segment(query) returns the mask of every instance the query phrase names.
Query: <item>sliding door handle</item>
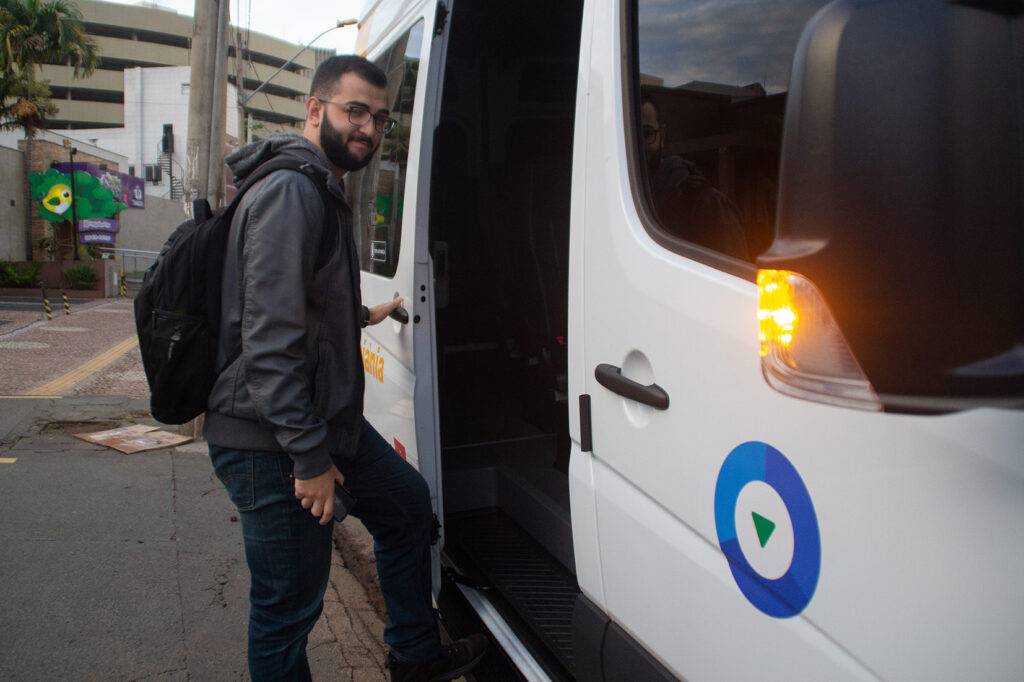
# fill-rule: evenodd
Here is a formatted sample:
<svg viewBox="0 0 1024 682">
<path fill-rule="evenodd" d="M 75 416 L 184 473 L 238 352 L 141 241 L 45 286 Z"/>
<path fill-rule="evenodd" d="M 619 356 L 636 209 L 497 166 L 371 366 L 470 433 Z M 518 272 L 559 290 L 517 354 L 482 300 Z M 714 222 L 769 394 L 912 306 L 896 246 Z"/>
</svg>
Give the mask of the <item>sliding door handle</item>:
<svg viewBox="0 0 1024 682">
<path fill-rule="evenodd" d="M 608 364 L 599 364 L 595 370 L 595 377 L 601 385 L 619 395 L 659 410 L 666 410 L 669 406 L 669 396 L 658 384 L 644 385 L 622 376 L 621 368 Z"/>
<path fill-rule="evenodd" d="M 404 325 L 409 322 L 409 314 L 407 310 L 403 307 L 398 307 L 388 314 L 390 318 Z"/>
</svg>

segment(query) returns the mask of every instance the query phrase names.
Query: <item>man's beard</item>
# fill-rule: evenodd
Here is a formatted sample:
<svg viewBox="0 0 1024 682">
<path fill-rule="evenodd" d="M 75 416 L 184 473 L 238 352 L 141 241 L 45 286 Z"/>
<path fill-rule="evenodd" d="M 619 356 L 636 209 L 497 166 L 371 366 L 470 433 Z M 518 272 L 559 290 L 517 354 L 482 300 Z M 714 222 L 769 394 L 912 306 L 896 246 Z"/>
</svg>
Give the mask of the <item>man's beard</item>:
<svg viewBox="0 0 1024 682">
<path fill-rule="evenodd" d="M 346 171 L 356 171 L 365 167 L 372 159 L 376 151 L 375 146 L 362 158 L 357 157 L 348 150 L 346 145 L 347 141 L 338 130 L 332 126 L 325 112 L 321 119 L 320 136 L 320 144 L 326 156 L 334 166 Z M 361 134 L 355 131 L 348 137 L 351 141 L 352 135 Z M 372 140 L 364 137 L 372 145 Z"/>
<path fill-rule="evenodd" d="M 649 179 L 653 179 L 661 164 L 663 155 L 660 147 L 654 151 L 644 149 Z"/>
</svg>

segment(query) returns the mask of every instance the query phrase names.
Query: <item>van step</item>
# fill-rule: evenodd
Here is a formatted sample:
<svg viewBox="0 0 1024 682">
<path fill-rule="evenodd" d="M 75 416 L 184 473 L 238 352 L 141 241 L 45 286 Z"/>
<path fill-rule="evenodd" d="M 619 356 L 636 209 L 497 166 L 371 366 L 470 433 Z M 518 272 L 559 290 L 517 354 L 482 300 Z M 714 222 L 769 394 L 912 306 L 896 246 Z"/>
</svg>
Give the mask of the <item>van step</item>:
<svg viewBox="0 0 1024 682">
<path fill-rule="evenodd" d="M 517 524 L 499 509 L 466 512 L 447 517 L 446 547 L 454 550 L 471 561 L 475 567 L 496 589 L 536 635 L 542 639 L 570 673 L 574 671 L 572 644 L 572 621 L 573 609 L 580 590 L 574 576 Z"/>
</svg>

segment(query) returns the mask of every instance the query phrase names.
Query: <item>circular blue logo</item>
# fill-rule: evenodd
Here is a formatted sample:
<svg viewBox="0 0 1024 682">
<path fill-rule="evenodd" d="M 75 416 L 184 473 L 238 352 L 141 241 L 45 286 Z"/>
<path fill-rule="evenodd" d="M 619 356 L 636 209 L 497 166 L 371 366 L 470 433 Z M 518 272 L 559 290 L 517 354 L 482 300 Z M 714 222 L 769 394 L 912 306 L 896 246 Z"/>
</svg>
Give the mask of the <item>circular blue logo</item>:
<svg viewBox="0 0 1024 682">
<path fill-rule="evenodd" d="M 805 608 L 814 594 L 820 573 L 821 547 L 818 523 L 810 496 L 798 472 L 786 457 L 773 447 L 761 442 L 747 442 L 735 448 L 724 461 L 717 480 L 715 495 L 715 517 L 718 540 L 738 587 L 752 604 L 767 615 L 778 618 L 794 617 Z M 771 570 L 773 566 L 781 566 L 781 570 Z"/>
</svg>

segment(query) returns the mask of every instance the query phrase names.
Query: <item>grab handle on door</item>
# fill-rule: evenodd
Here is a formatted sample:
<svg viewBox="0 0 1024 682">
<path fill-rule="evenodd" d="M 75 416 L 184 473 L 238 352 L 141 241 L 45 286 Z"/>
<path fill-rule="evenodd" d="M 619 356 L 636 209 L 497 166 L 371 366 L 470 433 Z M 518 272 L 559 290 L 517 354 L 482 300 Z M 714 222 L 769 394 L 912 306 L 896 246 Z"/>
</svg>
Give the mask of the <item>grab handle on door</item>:
<svg viewBox="0 0 1024 682">
<path fill-rule="evenodd" d="M 407 324 L 409 321 L 409 314 L 407 310 L 403 307 L 398 307 L 392 311 L 389 315 L 390 318 L 402 324 Z"/>
<path fill-rule="evenodd" d="M 669 406 L 669 397 L 666 391 L 656 384 L 644 385 L 622 376 L 621 368 L 613 365 L 602 363 L 595 370 L 595 377 L 601 385 L 619 395 L 659 410 L 666 410 Z"/>
</svg>

